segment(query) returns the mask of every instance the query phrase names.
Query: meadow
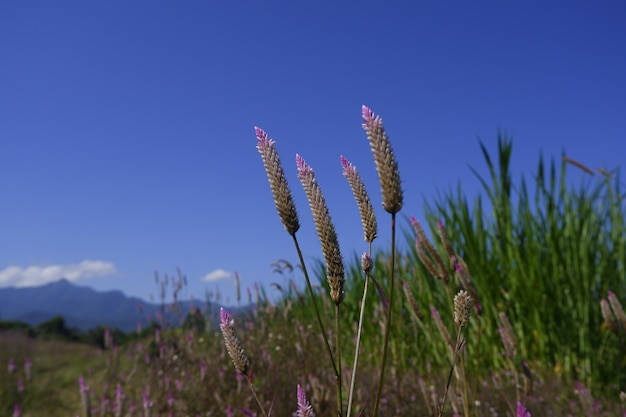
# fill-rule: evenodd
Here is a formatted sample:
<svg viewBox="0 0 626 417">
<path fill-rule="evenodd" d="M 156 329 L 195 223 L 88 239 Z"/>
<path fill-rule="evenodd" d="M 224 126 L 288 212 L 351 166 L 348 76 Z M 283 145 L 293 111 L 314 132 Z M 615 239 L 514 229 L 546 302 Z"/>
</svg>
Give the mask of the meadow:
<svg viewBox="0 0 626 417">
<path fill-rule="evenodd" d="M 547 162 L 540 158 L 530 180 L 511 178 L 512 140 L 499 134 L 497 155 L 491 155 L 481 143 L 489 177 L 478 177 L 483 187 L 482 196 L 466 196 L 461 186 L 426 202 L 426 219 L 400 217 L 403 202 L 400 172 L 381 119 L 363 107 L 363 125 L 380 179 L 382 204 L 390 218 L 376 219 L 367 193 L 354 166 L 344 159 L 344 174 L 355 195 L 369 249 L 363 256 L 343 259 L 332 222 L 313 169 L 298 158 L 298 178 L 306 192 L 324 256 L 310 272 L 305 268 L 297 237 L 303 207 L 296 211 L 274 142 L 263 130 L 257 129 L 258 148 L 268 176 L 271 193 L 286 231 L 294 240 L 294 253 L 276 262 L 276 271 L 290 282 L 275 302 L 263 288 L 244 289 L 254 308 L 247 314 L 234 316 L 224 309 L 219 317 L 206 317 L 202 306 L 175 324 L 155 320 L 153 326 L 131 337 L 104 329 L 91 345 L 32 335 L 22 329 L 1 332 L 0 359 L 7 365 L 0 368 L 0 414 L 25 416 L 366 416 L 626 416 L 626 316 L 619 300 L 626 300 L 626 236 L 624 203 L 618 173 L 592 169 L 565 156 Z M 391 248 L 374 247 L 378 224 L 392 229 Z M 567 177 L 571 169 L 589 177 L 577 185 Z M 169 288 L 176 290 L 184 280 L 169 277 Z M 397 239 L 406 240 L 408 250 L 398 250 Z"/>
</svg>

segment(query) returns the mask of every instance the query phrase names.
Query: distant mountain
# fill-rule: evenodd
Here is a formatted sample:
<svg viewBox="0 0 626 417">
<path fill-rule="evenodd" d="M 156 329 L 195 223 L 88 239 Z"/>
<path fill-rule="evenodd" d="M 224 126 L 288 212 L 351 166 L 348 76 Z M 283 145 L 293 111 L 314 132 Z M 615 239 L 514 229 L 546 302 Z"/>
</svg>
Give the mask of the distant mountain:
<svg viewBox="0 0 626 417">
<path fill-rule="evenodd" d="M 163 310 L 161 305 L 147 302 L 135 297 L 127 297 L 120 291 L 99 292 L 87 287 L 77 286 L 66 280 L 62 279 L 39 287 L 15 288 L 0 288 L 0 320 L 13 320 L 25 322 L 31 325 L 35 326 L 56 316 L 64 316 L 67 327 L 74 327 L 85 330 L 103 325 L 111 327 L 116 327 L 125 332 L 136 330 L 138 322 L 145 326 L 149 323 L 148 316 L 152 319 Z M 190 301 L 179 302 L 180 313 L 176 314 L 176 318 L 166 312 L 172 309 L 165 306 L 166 316 L 172 321 L 172 325 L 177 325 L 179 314 L 186 315 L 190 309 Z M 219 305 L 210 305 L 212 311 L 207 312 L 212 321 L 217 320 L 219 312 Z M 196 301 L 194 305 L 202 310 L 207 308 Z"/>
</svg>

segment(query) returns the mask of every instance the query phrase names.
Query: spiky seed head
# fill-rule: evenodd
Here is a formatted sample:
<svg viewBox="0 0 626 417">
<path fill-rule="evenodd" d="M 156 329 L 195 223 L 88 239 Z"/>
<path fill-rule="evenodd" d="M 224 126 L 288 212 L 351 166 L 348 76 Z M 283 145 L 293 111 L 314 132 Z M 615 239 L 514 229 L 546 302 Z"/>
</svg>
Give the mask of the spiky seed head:
<svg viewBox="0 0 626 417">
<path fill-rule="evenodd" d="M 250 360 L 246 354 L 242 344 L 238 337 L 237 333 L 234 326 L 234 321 L 228 312 L 224 308 L 220 308 L 220 327 L 225 343 L 227 350 L 237 372 L 243 375 L 247 376 L 250 368 Z"/>
<path fill-rule="evenodd" d="M 474 308 L 479 316 L 482 314 L 482 306 L 479 299 L 478 295 L 472 283 L 471 275 L 467 266 L 464 261 L 461 257 L 457 256 L 456 258 L 455 271 L 463 287 L 469 294 L 474 304 Z"/>
<path fill-rule="evenodd" d="M 435 307 L 431 305 L 430 308 L 431 312 L 437 328 L 443 338 L 447 344 L 451 347 L 453 346 L 451 337 L 449 333 L 442 320 L 438 311 Z"/>
<path fill-rule="evenodd" d="M 614 293 L 608 290 L 608 301 L 618 322 L 622 329 L 622 331 L 626 332 L 626 315 L 621 304 Z"/>
<path fill-rule="evenodd" d="M 351 188 L 359 209 L 363 228 L 365 241 L 371 243 L 377 237 L 377 223 L 376 218 L 372 204 L 363 182 L 355 166 L 350 163 L 342 154 L 340 158 L 343 169 L 343 175 L 347 180 Z"/>
<path fill-rule="evenodd" d="M 517 347 L 517 340 L 512 326 L 505 312 L 501 311 L 500 313 L 499 311 L 499 317 L 502 324 L 507 334 L 507 337 L 510 341 L 513 347 Z"/>
<path fill-rule="evenodd" d="M 300 226 L 296 209 L 289 186 L 276 149 L 275 143 L 261 128 L 255 127 L 257 142 L 257 150 L 261 155 L 278 213 L 285 228 L 291 236 L 295 235 Z"/>
<path fill-rule="evenodd" d="M 445 230 L 445 226 L 440 218 L 437 223 L 437 226 L 439 234 L 445 250 L 452 264 L 456 257 L 456 255 L 449 240 Z M 454 263 L 450 266 L 454 267 Z"/>
<path fill-rule="evenodd" d="M 416 243 L 416 247 L 419 259 L 424 265 L 427 270 L 436 278 L 443 281 L 446 285 L 449 281 L 449 275 L 446 267 L 438 252 L 426 235 L 420 223 L 415 217 L 411 216 L 410 219 L 412 225 L 417 234 Z"/>
<path fill-rule="evenodd" d="M 469 320 L 471 307 L 471 298 L 468 293 L 468 292 L 464 290 L 460 290 L 454 298 L 454 320 L 458 327 L 462 328 L 466 326 Z"/>
<path fill-rule="evenodd" d="M 606 325 L 613 333 L 617 334 L 619 330 L 619 327 L 615 318 L 612 312 L 609 304 L 607 300 L 603 299 L 600 302 L 602 316 Z"/>
<path fill-rule="evenodd" d="M 415 316 L 419 321 L 423 320 L 423 315 L 420 310 L 417 301 L 414 296 L 411 290 L 407 281 L 405 280 L 403 283 L 403 291 L 406 298 L 409 303 L 411 309 Z"/>
<path fill-rule="evenodd" d="M 373 264 L 373 263 L 372 259 L 370 255 L 366 253 L 364 253 L 361 257 L 361 264 L 362 270 L 366 273 L 372 272 L 371 271 Z"/>
<path fill-rule="evenodd" d="M 311 406 L 307 399 L 304 391 L 298 383 L 297 388 L 297 406 L 296 417 L 316 417 Z"/>
<path fill-rule="evenodd" d="M 296 155 L 296 162 L 299 178 L 303 187 L 309 203 L 319 239 L 321 244 L 326 266 L 327 278 L 329 285 L 331 298 L 337 306 L 343 301 L 344 295 L 344 287 L 345 275 L 342 257 L 335 228 L 331 220 L 328 208 L 313 170 L 300 155 Z"/>
<path fill-rule="evenodd" d="M 403 202 L 403 195 L 398 167 L 389 139 L 387 136 L 380 117 L 375 115 L 368 107 L 362 106 L 363 127 L 366 132 L 374 158 L 376 169 L 378 174 L 383 202 L 383 208 L 388 212 L 393 214 L 398 212 L 402 208 Z"/>
</svg>

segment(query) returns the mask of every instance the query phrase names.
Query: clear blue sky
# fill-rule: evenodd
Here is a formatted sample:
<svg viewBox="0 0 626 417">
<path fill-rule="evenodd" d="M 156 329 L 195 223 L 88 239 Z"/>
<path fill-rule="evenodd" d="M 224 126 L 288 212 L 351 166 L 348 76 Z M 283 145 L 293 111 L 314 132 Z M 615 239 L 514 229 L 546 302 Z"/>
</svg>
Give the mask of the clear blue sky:
<svg viewBox="0 0 626 417">
<path fill-rule="evenodd" d="M 117 289 L 146 299 L 156 291 L 153 272 L 173 274 L 180 265 L 197 300 L 216 285 L 233 302 L 233 272 L 238 271 L 244 286 L 281 280 L 268 265 L 280 257 L 296 262 L 295 250 L 277 215 L 256 144 L 254 125 L 263 128 L 276 141 L 297 205 L 302 225 L 299 237 L 305 254 L 312 259 L 322 256 L 304 194 L 296 176 L 295 153 L 299 153 L 314 168 L 334 219 L 346 261 L 365 250 L 358 212 L 347 183 L 341 175 L 340 154 L 345 155 L 361 172 L 379 214 L 380 246 L 389 243 L 389 221 L 380 207 L 379 187 L 360 116 L 363 103 L 382 116 L 398 160 L 405 192 L 405 207 L 401 214 L 423 218 L 422 201 L 461 182 L 471 196 L 480 187 L 467 166 L 485 169 L 476 138 L 480 137 L 494 153 L 498 128 L 514 135 L 513 170 L 531 176 L 540 154 L 558 159 L 563 151 L 593 167 L 614 168 L 625 163 L 626 147 L 626 7 L 622 1 L 586 2 L 253 2 L 163 1 L 40 2 L 3 1 L 0 10 L 0 286 L 33 285 L 64 277 L 100 290 Z M 204 282 L 204 277 L 223 278 Z"/>
</svg>

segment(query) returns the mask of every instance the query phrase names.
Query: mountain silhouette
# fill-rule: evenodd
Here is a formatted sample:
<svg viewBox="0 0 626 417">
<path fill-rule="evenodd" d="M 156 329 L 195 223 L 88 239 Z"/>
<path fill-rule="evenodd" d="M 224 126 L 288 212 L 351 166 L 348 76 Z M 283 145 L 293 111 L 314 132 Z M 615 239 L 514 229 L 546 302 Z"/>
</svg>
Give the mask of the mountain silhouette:
<svg viewBox="0 0 626 417">
<path fill-rule="evenodd" d="M 0 288 L 0 320 L 8 320 L 21 321 L 35 326 L 56 316 L 63 316 L 68 327 L 75 327 L 81 330 L 86 330 L 100 326 L 114 327 L 126 332 L 137 330 L 138 323 L 144 327 L 160 313 L 174 326 L 178 325 L 180 317 L 184 317 L 189 311 L 192 305 L 188 300 L 177 303 L 177 310 L 173 313 L 171 305 L 148 303 L 136 297 L 129 297 L 117 290 L 102 292 L 86 287 L 75 285 L 65 279 L 35 287 L 13 288 Z M 203 311 L 209 307 L 208 318 L 215 323 L 219 313 L 219 306 L 196 302 L 193 305 Z"/>
</svg>

